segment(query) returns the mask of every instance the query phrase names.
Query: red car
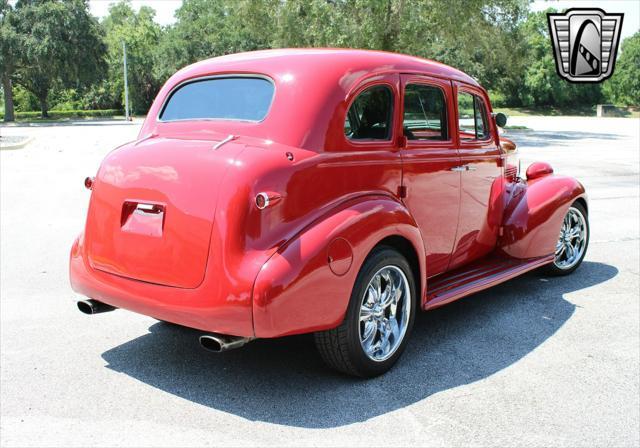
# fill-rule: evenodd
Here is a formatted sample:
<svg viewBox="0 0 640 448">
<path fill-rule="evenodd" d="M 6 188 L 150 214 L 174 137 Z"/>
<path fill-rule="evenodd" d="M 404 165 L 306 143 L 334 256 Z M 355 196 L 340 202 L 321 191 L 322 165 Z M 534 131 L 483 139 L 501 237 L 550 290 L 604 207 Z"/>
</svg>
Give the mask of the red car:
<svg viewBox="0 0 640 448">
<path fill-rule="evenodd" d="M 236 54 L 205 60 L 182 69 L 167 81 L 150 109 L 137 140 L 117 148 L 105 158 L 95 178 L 87 178 L 85 185 L 92 190 L 85 231 L 74 241 L 69 262 L 72 288 L 89 299 L 78 302 L 79 310 L 90 314 L 122 308 L 202 331 L 201 345 L 216 352 L 238 347 L 254 339 L 314 332 L 320 354 L 330 366 L 347 373 L 367 377 L 383 373 L 396 362 L 406 345 L 417 311 L 432 309 L 542 266 L 555 275 L 573 272 L 585 257 L 589 235 L 586 195 L 582 185 L 571 177 L 557 176 L 546 162 L 530 165 L 523 180 L 511 158 L 516 145 L 499 136 L 506 117 L 493 113 L 487 93 L 472 77 L 440 63 L 409 56 L 383 52 L 336 49 L 284 49 Z"/>
</svg>

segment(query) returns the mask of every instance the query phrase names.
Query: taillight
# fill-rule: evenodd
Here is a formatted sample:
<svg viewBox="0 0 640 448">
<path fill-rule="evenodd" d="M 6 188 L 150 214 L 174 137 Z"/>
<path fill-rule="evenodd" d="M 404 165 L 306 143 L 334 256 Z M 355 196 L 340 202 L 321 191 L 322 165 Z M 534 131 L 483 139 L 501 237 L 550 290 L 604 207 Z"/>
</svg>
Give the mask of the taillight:
<svg viewBox="0 0 640 448">
<path fill-rule="evenodd" d="M 258 209 L 262 210 L 269 206 L 274 204 L 281 199 L 281 195 L 273 192 L 261 192 L 256 195 L 255 200 L 255 204 Z"/>
<path fill-rule="evenodd" d="M 268 195 L 265 193 L 258 193 L 255 199 L 256 207 L 261 210 L 265 208 L 269 205 L 270 201 Z"/>
<path fill-rule="evenodd" d="M 92 190 L 94 182 L 94 178 L 92 177 L 86 177 L 84 181 L 84 185 L 88 190 Z"/>
</svg>

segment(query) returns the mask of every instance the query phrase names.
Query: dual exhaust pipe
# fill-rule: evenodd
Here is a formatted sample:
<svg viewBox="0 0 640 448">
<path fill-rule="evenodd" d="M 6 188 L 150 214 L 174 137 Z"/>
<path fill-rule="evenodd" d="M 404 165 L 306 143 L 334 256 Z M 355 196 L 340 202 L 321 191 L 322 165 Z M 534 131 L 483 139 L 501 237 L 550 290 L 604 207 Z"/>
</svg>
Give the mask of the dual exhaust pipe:
<svg viewBox="0 0 640 448">
<path fill-rule="evenodd" d="M 200 345 L 205 349 L 215 353 L 219 353 L 241 347 L 255 338 L 249 338 L 236 336 L 215 334 L 206 334 L 199 337 Z M 77 301 L 77 306 L 80 311 L 89 315 L 112 311 L 117 308 L 99 301 L 91 299 Z"/>
<path fill-rule="evenodd" d="M 85 314 L 91 315 L 106 312 L 115 310 L 116 308 L 108 304 L 91 299 L 85 299 L 77 302 L 77 306 L 79 310 Z"/>
<path fill-rule="evenodd" d="M 253 339 L 253 338 L 213 334 L 207 334 L 199 337 L 200 345 L 205 349 L 214 353 L 218 353 L 242 347 Z"/>
</svg>

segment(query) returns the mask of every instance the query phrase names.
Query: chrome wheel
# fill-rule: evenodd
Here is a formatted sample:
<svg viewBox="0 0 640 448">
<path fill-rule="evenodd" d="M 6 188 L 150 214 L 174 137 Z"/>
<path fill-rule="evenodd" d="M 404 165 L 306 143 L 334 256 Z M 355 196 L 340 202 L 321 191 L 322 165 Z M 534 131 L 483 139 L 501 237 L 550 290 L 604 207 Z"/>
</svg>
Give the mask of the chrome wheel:
<svg viewBox="0 0 640 448">
<path fill-rule="evenodd" d="M 361 346 L 369 359 L 379 362 L 384 361 L 393 355 L 401 344 L 408 327 L 412 303 L 411 290 L 407 278 L 401 269 L 392 265 L 381 268 L 374 274 L 366 289 L 361 301 L 359 317 L 359 329 Z"/>
<path fill-rule="evenodd" d="M 580 262 L 585 252 L 588 239 L 588 228 L 584 214 L 578 208 L 571 206 L 565 217 L 562 226 L 559 239 L 556 245 L 554 265 L 559 269 L 564 270 L 570 269 Z"/>
</svg>

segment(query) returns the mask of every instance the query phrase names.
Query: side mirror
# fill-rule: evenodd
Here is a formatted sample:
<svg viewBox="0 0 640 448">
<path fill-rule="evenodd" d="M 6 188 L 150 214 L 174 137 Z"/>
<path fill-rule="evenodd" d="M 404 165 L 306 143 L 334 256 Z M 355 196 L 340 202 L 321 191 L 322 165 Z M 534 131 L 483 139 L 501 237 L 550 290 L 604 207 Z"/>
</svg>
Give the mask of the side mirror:
<svg viewBox="0 0 640 448">
<path fill-rule="evenodd" d="M 496 125 L 499 127 L 503 128 L 506 126 L 507 122 L 507 117 L 505 114 L 501 113 L 496 113 L 494 116 Z"/>
</svg>

